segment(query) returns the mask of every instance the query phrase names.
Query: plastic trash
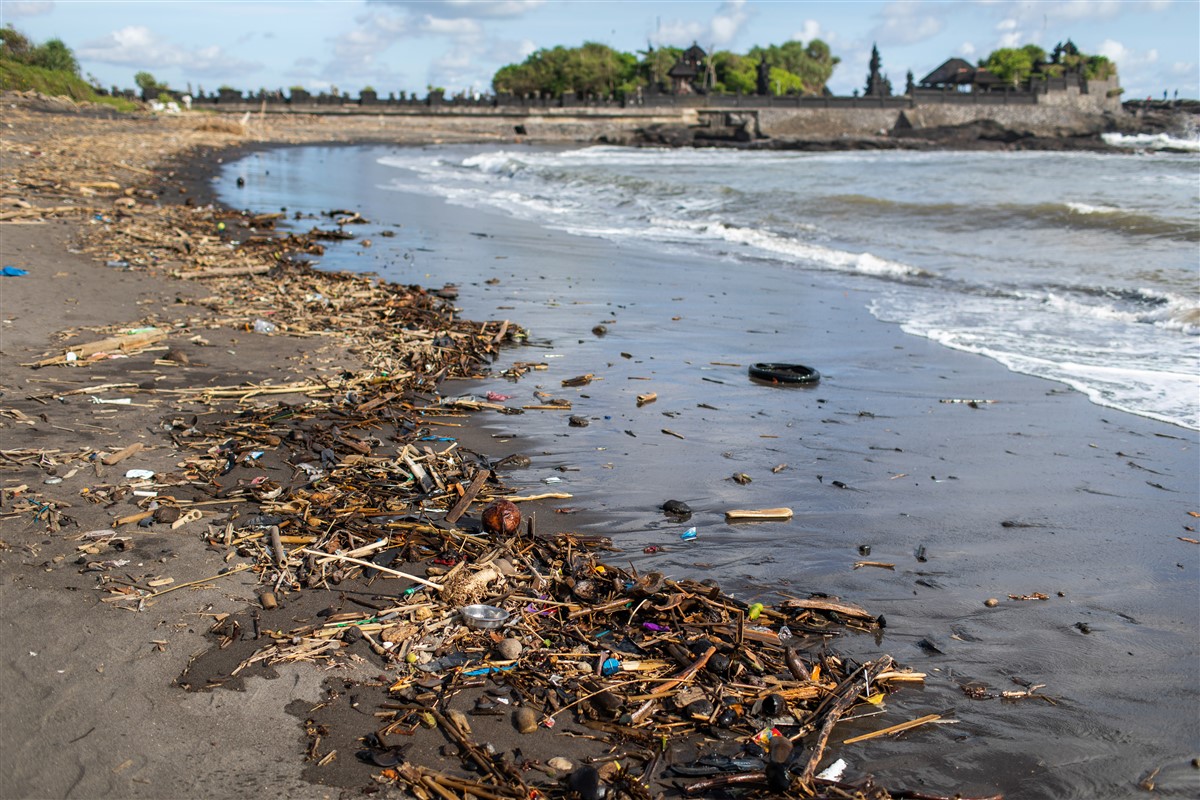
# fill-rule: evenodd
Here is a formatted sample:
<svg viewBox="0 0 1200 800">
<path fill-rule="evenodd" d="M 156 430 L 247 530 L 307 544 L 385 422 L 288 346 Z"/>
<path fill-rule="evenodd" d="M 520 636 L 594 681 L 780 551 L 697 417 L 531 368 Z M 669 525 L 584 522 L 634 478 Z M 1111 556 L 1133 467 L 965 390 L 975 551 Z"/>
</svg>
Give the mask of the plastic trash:
<svg viewBox="0 0 1200 800">
<path fill-rule="evenodd" d="M 829 781 L 840 781 L 849 764 L 843 759 L 839 758 L 824 770 L 816 775 L 817 779 Z"/>
<path fill-rule="evenodd" d="M 154 471 L 145 469 L 130 469 L 125 474 L 125 478 L 130 479 L 152 479 L 155 475 Z"/>
<path fill-rule="evenodd" d="M 763 603 L 754 603 L 749 607 L 747 617 L 750 620 L 757 620 L 764 608 Z"/>
<path fill-rule="evenodd" d="M 273 333 L 277 330 L 277 326 L 273 323 L 262 319 L 256 319 L 252 326 L 255 333 L 268 334 Z"/>
<path fill-rule="evenodd" d="M 621 667 L 620 661 L 615 658 L 608 658 L 603 663 L 601 669 L 601 674 L 604 676 L 610 676 L 620 671 Z"/>
<path fill-rule="evenodd" d="M 0 274 L 7 277 L 14 277 L 26 275 L 28 274 L 28 270 L 21 269 L 13 266 L 5 266 L 0 270 Z"/>
<path fill-rule="evenodd" d="M 698 536 L 697 531 L 695 527 L 692 527 L 680 534 L 680 539 L 684 541 L 690 541 L 695 540 Z"/>
</svg>

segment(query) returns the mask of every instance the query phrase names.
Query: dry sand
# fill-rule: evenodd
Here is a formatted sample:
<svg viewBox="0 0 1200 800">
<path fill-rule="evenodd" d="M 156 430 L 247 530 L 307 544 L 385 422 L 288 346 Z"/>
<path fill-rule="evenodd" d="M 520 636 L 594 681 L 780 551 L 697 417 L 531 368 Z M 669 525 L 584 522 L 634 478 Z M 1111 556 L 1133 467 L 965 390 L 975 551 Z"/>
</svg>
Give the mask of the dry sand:
<svg viewBox="0 0 1200 800">
<path fill-rule="evenodd" d="M 0 279 L 0 450 L 66 453 L 91 448 L 113 452 L 137 442 L 146 449 L 114 466 L 70 464 L 49 469 L 5 458 L 0 516 L 0 638 L 4 643 L 0 664 L 0 796 L 7 798 L 330 797 L 340 793 L 302 779 L 305 731 L 285 709 L 295 699 L 318 703 L 324 675 L 304 667 L 285 670 L 281 680 L 248 679 L 242 692 L 186 693 L 174 683 L 194 656 L 208 649 L 204 636 L 217 614 L 242 610 L 254 599 L 254 580 L 243 573 L 162 596 L 142 614 L 116 610 L 101 602 L 93 576 L 80 574 L 80 558 L 122 558 L 139 574 L 151 569 L 185 582 L 213 576 L 224 567 L 219 553 L 206 552 L 196 535 L 204 523 L 191 523 L 178 531 L 138 537 L 133 551 L 92 556 L 79 551 L 78 533 L 105 528 L 134 507 L 109 508 L 82 498 L 81 488 L 119 481 L 128 468 L 172 471 L 180 455 L 160 427 L 172 406 L 134 394 L 131 406 L 92 403 L 92 396 L 130 397 L 118 391 L 83 391 L 58 401 L 49 395 L 111 384 L 188 387 L 316 379 L 353 363 L 337 346 L 289 336 L 262 336 L 210 320 L 219 315 L 203 306 L 177 302 L 207 296 L 208 287 L 167 277 L 160 271 L 105 266 L 106 254 L 80 252 L 81 235 L 102 224 L 92 216 L 117 213 L 113 193 L 82 190 L 70 181 L 116 181 L 123 189 L 138 185 L 153 193 L 137 202 L 183 202 L 190 195 L 205 203 L 203 184 L 215 163 L 198 158 L 171 163 L 179 152 L 253 146 L 261 142 L 340 141 L 378 136 L 414 142 L 461 136 L 454 131 L 381 132 L 373 121 L 274 119 L 270 130 L 211 117 L 98 119 L 71 111 L 43 111 L 7 94 L 3 136 L 5 211 L 20 208 L 14 201 L 84 208 L 37 223 L 7 222 L 0 229 L 0 260 L 29 274 Z M 167 347 L 92 367 L 33 370 L 26 366 L 70 343 L 96 340 L 118 329 L 152 325 L 171 326 L 170 346 L 187 355 L 190 364 L 156 368 Z M 50 531 L 46 519 L 14 511 L 14 487 L 29 486 L 22 496 L 52 500 L 64 513 Z"/>
</svg>

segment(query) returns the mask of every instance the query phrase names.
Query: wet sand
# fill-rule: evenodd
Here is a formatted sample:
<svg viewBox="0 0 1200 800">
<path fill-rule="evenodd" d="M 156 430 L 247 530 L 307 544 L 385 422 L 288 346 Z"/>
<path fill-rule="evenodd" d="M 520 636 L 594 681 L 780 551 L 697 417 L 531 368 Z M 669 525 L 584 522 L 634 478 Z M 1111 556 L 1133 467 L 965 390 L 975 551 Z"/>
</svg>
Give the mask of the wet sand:
<svg viewBox="0 0 1200 800">
<path fill-rule="evenodd" d="M 807 276 L 780 293 L 778 279 L 754 283 L 715 262 L 689 265 L 674 278 L 645 283 L 646 269 L 662 256 L 558 234 L 399 195 L 390 210 L 425 249 L 386 278 L 428 284 L 461 282 L 460 304 L 469 319 L 508 317 L 530 328 L 539 347 L 513 350 L 510 359 L 546 361 L 516 385 L 500 379 L 462 390 L 530 395 L 537 388 L 570 398 L 591 424 L 578 430 L 555 412 L 480 419 L 479 441 L 528 453 L 535 465 L 509 482 L 546 488 L 543 478 L 558 477 L 580 514 L 542 516 L 613 536 L 630 562 L 677 576 L 715 577 L 747 599 L 822 590 L 864 604 L 890 622 L 881 642 L 859 637 L 837 643 L 849 653 L 887 652 L 932 676 L 925 690 L 899 693 L 870 728 L 954 707 L 961 722 L 844 749 L 852 768 L 935 792 L 1002 790 L 1012 797 L 1125 797 L 1155 767 L 1160 793 L 1192 797 L 1200 784 L 1189 761 L 1197 751 L 1197 546 L 1179 540 L 1198 508 L 1196 433 L 1098 408 L 1076 393 L 913 338 L 868 316 L 858 291 Z M 306 664 L 247 681 L 243 691 L 184 692 L 174 682 L 193 655 L 209 649 L 210 614 L 243 610 L 253 597 L 253 580 L 236 574 L 202 589 L 174 592 L 140 614 L 100 603 L 75 564 L 77 543 L 5 508 L 0 558 L 3 639 L 0 795 L 7 797 L 357 797 L 370 769 L 346 760 L 347 782 L 325 787 L 306 781 L 302 722 L 286 710 L 293 700 L 320 701 L 320 676 Z M 127 277 L 68 251 L 71 222 L 3 228 L 0 255 L 32 275 L 3 279 L 3 407 L 25 406 L 45 374 L 16 366 L 51 349 L 56 330 L 173 315 L 176 294 L 202 289 L 145 273 Z M 80 500 L 79 489 L 131 466 L 170 470 L 176 454 L 155 428 L 166 408 L 108 410 L 82 398 L 46 407 L 32 424 L 5 418 L 4 450 L 147 441 L 154 449 L 104 474 L 86 473 L 37 489 L 63 498 L 82 531 L 109 525 L 115 511 Z M 184 383 L 289 377 L 339 368 L 344 352 L 311 353 L 311 342 L 194 327 L 217 346 L 196 348 L 199 364 L 170 379 Z M 204 551 L 198 538 L 165 534 L 139 541 L 134 557 L 182 577 L 213 575 L 221 555 Z M 748 384 L 743 367 L 754 359 L 800 355 L 826 376 L 818 389 L 791 391 Z M 790 523 L 726 526 L 725 508 L 791 505 L 798 514 Z M 656 507 L 672 496 L 691 504 L 700 539 L 684 546 Z M 960 687 L 978 681 L 989 695 L 1016 688 L 1016 676 L 1058 701 L 970 699 Z M 155 368 L 150 357 L 71 378 L 84 386 Z M 864 543 L 894 570 L 854 566 Z M 756 296 L 753 324 L 726 298 Z M 589 371 L 602 380 L 565 390 L 560 381 Z M 637 409 L 633 397 L 656 391 L 658 402 Z M 941 399 L 995 399 L 977 409 Z M 28 471 L 11 470 L 2 485 L 28 480 Z M 753 477 L 745 487 L 728 480 L 735 470 Z M 363 265 L 385 257 L 343 252 Z M 664 554 L 642 554 L 647 544 L 667 545 Z M 1038 591 L 1048 600 L 1008 600 Z"/>
<path fill-rule="evenodd" d="M 1195 610 L 1200 548 L 1178 537 L 1197 538 L 1197 432 L 1102 408 L 1062 385 L 1016 374 L 985 358 L 946 349 L 869 316 L 870 281 L 667 254 L 564 234 L 409 194 L 363 189 L 377 182 L 355 172 L 353 190 L 322 186 L 322 199 L 357 200 L 381 225 L 403 224 L 393 242 L 364 251 L 348 246 L 327 254 L 324 267 L 368 269 L 402 283 L 449 279 L 461 285 L 459 304 L 471 318 L 513 317 L 530 330 L 534 346 L 512 350 L 508 359 L 546 364 L 515 383 L 497 379 L 480 387 L 533 403 L 535 390 L 572 400 L 572 411 L 483 419 L 492 437 L 508 432 L 535 461 L 523 489 L 570 492 L 563 504 L 594 520 L 584 529 L 611 536 L 625 550 L 618 562 L 683 577 L 714 577 L 749 602 L 817 590 L 862 603 L 889 619 L 882 641 L 843 639 L 838 647 L 865 655 L 884 651 L 931 676 L 923 693 L 896 697 L 880 726 L 954 708 L 957 723 L 903 739 L 857 744 L 852 766 L 945 792 L 1001 790 L 1013 797 L 1124 797 L 1156 767 L 1158 790 L 1186 796 L 1200 788 L 1200 774 L 1190 763 L 1200 746 L 1195 714 L 1200 650 Z M 813 389 L 779 389 L 750 383 L 745 368 L 759 360 L 799 361 L 819 368 L 824 380 Z M 781 507 L 797 511 L 789 523 L 725 524 L 725 509 Z M 276 198 L 263 156 L 226 171 L 249 176 L 245 198 Z M 667 499 L 685 500 L 696 512 L 687 524 L 669 524 L 657 508 Z M 1032 687 L 1052 700 L 1002 700 L 1000 694 Z M 562 380 L 591 372 L 596 379 L 584 387 L 563 388 Z M 341 165 L 344 154 L 328 149 L 316 157 Z M 860 560 L 891 563 L 895 569 L 854 567 Z M 658 401 L 638 408 L 635 397 L 655 391 Z M 700 537 L 688 544 L 677 537 L 692 525 Z M 587 417 L 587 428 L 570 427 L 568 415 Z M 751 476 L 746 486 L 730 480 L 735 471 Z"/>
</svg>

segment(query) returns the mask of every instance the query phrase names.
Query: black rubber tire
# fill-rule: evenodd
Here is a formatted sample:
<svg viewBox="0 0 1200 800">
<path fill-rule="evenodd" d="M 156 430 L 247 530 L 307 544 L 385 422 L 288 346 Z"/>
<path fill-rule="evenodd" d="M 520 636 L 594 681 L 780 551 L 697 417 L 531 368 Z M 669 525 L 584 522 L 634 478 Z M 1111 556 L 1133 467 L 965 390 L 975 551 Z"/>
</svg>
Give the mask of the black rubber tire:
<svg viewBox="0 0 1200 800">
<path fill-rule="evenodd" d="M 749 367 L 749 376 L 754 380 L 771 383 L 793 385 L 816 385 L 820 380 L 820 373 L 815 369 L 803 365 L 795 364 L 769 363 L 756 363 Z"/>
</svg>

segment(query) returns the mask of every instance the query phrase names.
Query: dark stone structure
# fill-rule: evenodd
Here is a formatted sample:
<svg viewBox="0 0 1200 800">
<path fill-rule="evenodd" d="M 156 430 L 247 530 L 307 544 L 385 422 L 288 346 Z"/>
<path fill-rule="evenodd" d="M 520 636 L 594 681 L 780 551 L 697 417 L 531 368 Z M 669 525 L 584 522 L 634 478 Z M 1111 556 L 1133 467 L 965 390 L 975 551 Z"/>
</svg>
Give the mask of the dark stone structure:
<svg viewBox="0 0 1200 800">
<path fill-rule="evenodd" d="M 881 61 L 877 46 L 873 44 L 867 79 L 864 91 L 864 97 L 891 97 L 892 89 L 889 79 L 880 72 Z"/>
<path fill-rule="evenodd" d="M 683 52 L 674 66 L 669 70 L 668 75 L 671 81 L 671 92 L 677 95 L 702 94 L 707 90 L 705 78 L 708 54 L 694 42 L 692 46 Z"/>
</svg>

